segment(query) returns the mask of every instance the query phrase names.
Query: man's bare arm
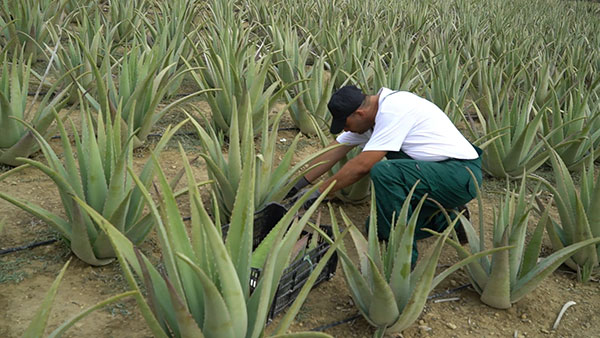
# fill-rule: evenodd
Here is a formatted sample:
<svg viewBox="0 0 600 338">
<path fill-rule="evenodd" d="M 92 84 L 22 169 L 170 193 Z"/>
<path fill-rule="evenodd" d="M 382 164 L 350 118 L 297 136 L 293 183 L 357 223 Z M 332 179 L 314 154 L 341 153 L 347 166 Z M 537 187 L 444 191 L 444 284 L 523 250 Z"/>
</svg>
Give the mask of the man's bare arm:
<svg viewBox="0 0 600 338">
<path fill-rule="evenodd" d="M 314 168 L 308 172 L 304 175 L 309 182 L 313 182 L 330 169 L 340 160 L 352 149 L 356 146 L 349 145 L 341 145 L 341 146 L 334 148 L 323 154 L 311 161 L 310 166 L 323 161 L 327 161 L 326 162 Z M 339 144 L 335 139 L 329 146 Z"/>
<path fill-rule="evenodd" d="M 370 172 L 371 168 L 388 153 L 385 151 L 364 151 L 349 161 L 334 175 L 325 181 L 325 183 L 318 189 L 322 193 L 335 179 L 336 183 L 330 193 L 340 190 L 356 182 Z"/>
</svg>

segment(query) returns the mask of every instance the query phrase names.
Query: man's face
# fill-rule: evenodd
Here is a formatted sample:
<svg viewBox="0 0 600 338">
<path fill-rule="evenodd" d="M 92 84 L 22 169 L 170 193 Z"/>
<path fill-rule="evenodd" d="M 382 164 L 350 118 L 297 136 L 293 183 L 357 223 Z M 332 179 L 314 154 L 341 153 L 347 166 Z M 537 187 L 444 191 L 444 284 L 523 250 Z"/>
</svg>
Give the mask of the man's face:
<svg viewBox="0 0 600 338">
<path fill-rule="evenodd" d="M 367 118 L 366 114 L 362 113 L 357 110 L 347 117 L 345 126 L 343 131 L 349 131 L 361 134 L 367 131 L 373 127 L 373 124 L 370 119 Z"/>
</svg>

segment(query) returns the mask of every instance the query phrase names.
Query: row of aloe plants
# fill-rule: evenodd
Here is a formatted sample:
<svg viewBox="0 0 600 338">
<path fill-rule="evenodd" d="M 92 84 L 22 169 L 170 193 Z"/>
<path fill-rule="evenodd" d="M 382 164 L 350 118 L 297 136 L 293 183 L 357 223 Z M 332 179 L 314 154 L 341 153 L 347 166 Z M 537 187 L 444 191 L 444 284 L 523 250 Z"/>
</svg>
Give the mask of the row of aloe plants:
<svg viewBox="0 0 600 338">
<path fill-rule="evenodd" d="M 593 75 L 597 70 L 598 42 L 593 34 L 596 20 L 561 20 L 564 24 L 553 27 L 550 20 L 560 15 L 549 3 L 530 4 L 516 13 L 513 8 L 522 8 L 520 1 L 485 7 L 475 1 L 458 0 L 446 3 L 427 2 L 410 5 L 402 2 L 384 5 L 377 3 L 359 7 L 349 0 L 339 8 L 318 2 L 286 6 L 259 1 L 241 2 L 218 0 L 202 3 L 181 0 L 170 3 L 139 0 L 126 5 L 109 3 L 107 8 L 93 1 L 63 1 L 58 10 L 44 7 L 35 12 L 43 17 L 26 24 L 37 28 L 23 29 L 26 19 L 16 15 L 16 9 L 5 8 L 3 37 L 7 47 L 18 45 L 26 56 L 25 43 L 15 37 L 25 37 L 38 43 L 40 51 L 47 55 L 58 74 L 71 74 L 60 81 L 59 88 L 69 87 L 70 100 L 74 102 L 82 91 L 95 109 L 113 114 L 121 103 L 125 115 L 135 112 L 136 146 L 144 141 L 152 125 L 171 108 L 202 94 L 211 107 L 211 123 L 216 130 L 228 132 L 234 108 L 250 107 L 255 133 L 259 133 L 264 122 L 263 109 L 272 109 L 277 100 L 293 102 L 288 108 L 293 120 L 303 133 L 312 134 L 327 124 L 326 101 L 332 90 L 348 82 L 360 83 L 365 91 L 372 92 L 383 86 L 415 91 L 432 100 L 448 113 L 455 122 L 474 119 L 473 138 L 492 149 L 484 164 L 485 171 L 497 177 L 519 177 L 525 167 L 527 174 L 548 161 L 548 150 L 540 139 L 548 141 L 564 158 L 570 170 L 576 170 L 600 143 L 596 131 L 599 82 Z M 593 14 L 597 8 L 579 3 L 569 4 L 568 17 Z M 177 100 L 168 102 L 184 79 L 191 79 L 194 90 Z M 534 28 L 527 19 L 533 17 L 548 27 L 549 33 L 542 37 L 530 31 Z M 569 29 L 579 29 L 585 37 L 570 45 L 566 38 Z M 521 30 L 504 31 L 505 21 L 520 24 Z M 322 29 L 325 18 L 336 25 L 335 29 Z M 47 32 L 35 39 L 26 34 L 39 30 Z M 372 23 L 355 24 L 365 17 L 373 17 Z M 494 20 L 483 20 L 490 11 L 495 11 Z M 446 13 L 447 20 L 434 20 L 439 13 Z M 464 17 L 463 12 L 474 10 L 476 14 Z M 44 15 L 61 20 L 43 20 Z M 394 34 L 372 34 L 389 30 Z M 6 13 L 13 13 L 14 20 L 10 21 Z M 7 48 L 19 55 L 19 48 Z M 532 120 L 532 127 L 524 128 Z"/>
</svg>

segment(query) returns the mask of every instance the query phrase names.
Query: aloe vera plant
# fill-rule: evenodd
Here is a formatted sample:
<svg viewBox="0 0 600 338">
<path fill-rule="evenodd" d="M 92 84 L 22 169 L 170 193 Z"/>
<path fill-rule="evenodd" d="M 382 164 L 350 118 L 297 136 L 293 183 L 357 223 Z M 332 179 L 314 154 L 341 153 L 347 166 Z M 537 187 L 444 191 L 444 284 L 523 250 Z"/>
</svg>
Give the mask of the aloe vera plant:
<svg viewBox="0 0 600 338">
<path fill-rule="evenodd" d="M 272 54 L 257 47 L 250 39 L 251 29 L 240 22 L 229 19 L 233 21 L 207 27 L 211 38 L 200 36 L 199 46 L 195 48 L 198 56 L 197 63 L 204 66 L 197 72 L 193 70 L 191 74 L 196 83 L 207 92 L 206 99 L 211 107 L 211 122 L 214 129 L 227 132 L 233 126 L 232 115 L 235 110 L 244 112 L 238 117 L 238 122 L 241 126 L 250 118 L 257 134 L 261 129 L 263 124 L 268 122 L 263 119 L 263 111 L 272 109 L 279 98 L 283 97 L 288 85 L 282 85 L 278 80 L 268 83 L 268 74 L 273 68 Z M 227 36 L 221 33 L 228 30 Z"/>
<path fill-rule="evenodd" d="M 2 67 L 0 73 L 0 163 L 15 166 L 23 163 L 16 158 L 28 156 L 38 149 L 34 134 L 18 122 L 18 118 L 24 120 L 31 124 L 35 130 L 45 138 L 50 137 L 55 129 L 52 124 L 55 118 L 55 112 L 59 111 L 66 103 L 65 97 L 68 90 L 68 86 L 61 91 L 57 90 L 60 79 L 52 85 L 39 104 L 28 100 L 28 96 L 31 74 L 31 57 L 25 62 L 18 59 L 16 52 L 10 60 L 5 51 L 0 57 Z M 69 76 L 65 73 L 62 77 Z M 41 88 L 39 87 L 37 94 Z"/>
<path fill-rule="evenodd" d="M 567 167 L 556 151 L 552 150 L 550 157 L 556 183 L 554 184 L 539 176 L 533 176 L 538 180 L 553 194 L 553 198 L 559 213 L 560 222 L 549 216 L 550 220 L 546 226 L 553 248 L 558 251 L 583 243 L 593 242 L 600 237 L 600 176 L 594 180 L 594 169 L 593 156 L 588 157 L 586 165 L 582 167 L 580 187 L 576 187 Z M 600 245 L 595 244 L 584 248 L 564 261 L 567 266 L 577 272 L 580 280 L 587 281 L 593 270 L 598 267 L 600 254 Z"/>
<path fill-rule="evenodd" d="M 385 333 L 400 332 L 414 323 L 424 308 L 429 292 L 451 273 L 482 256 L 505 248 L 498 248 L 474 255 L 464 259 L 434 277 L 437 264 L 444 243 L 459 218 L 456 218 L 430 248 L 411 271 L 412 250 L 417 218 L 426 196 L 423 197 L 415 208 L 410 218 L 408 218 L 409 205 L 417 183 L 412 188 L 397 217 L 395 224 L 391 230 L 388 245 L 380 245 L 377 234 L 375 194 L 372 195 L 368 235 L 368 239 L 356 228 L 340 208 L 340 213 L 351 234 L 360 262 L 358 268 L 349 257 L 343 245 L 338 252 L 344 272 L 344 276 L 354 302 L 361 313 L 370 324 L 376 327 L 375 337 L 383 337 Z M 335 234 L 339 233 L 339 228 L 332 211 L 332 224 Z"/>
<path fill-rule="evenodd" d="M 468 126 L 472 136 L 479 139 L 473 142 L 486 150 L 482 160 L 482 169 L 494 176 L 500 178 L 510 177 L 517 178 L 524 174 L 529 174 L 546 162 L 548 155 L 548 149 L 545 149 L 544 143 L 539 141 L 537 134 L 541 127 L 545 111 L 537 112 L 533 106 L 534 97 L 532 96 L 528 99 L 524 97 L 515 98 L 510 105 L 506 102 L 496 107 L 501 109 L 495 113 L 484 116 L 475 104 L 474 106 L 483 131 L 479 132 L 472 126 Z"/>
<path fill-rule="evenodd" d="M 269 30 L 275 52 L 273 56 L 278 75 L 282 83 L 292 85 L 285 93 L 288 102 L 293 102 L 289 106 L 290 115 L 294 123 L 302 133 L 309 135 L 317 135 L 316 128 L 325 129 L 330 118 L 326 105 L 332 93 L 337 72 L 326 74 L 325 56 L 317 57 L 311 57 L 311 36 L 307 37 L 303 43 L 299 42 L 297 30 L 288 28 L 289 23 L 279 23 L 273 22 Z M 308 66 L 310 56 L 312 65 Z"/>
<path fill-rule="evenodd" d="M 105 115 L 110 114 L 114 120 L 117 109 L 121 109 L 121 123 L 130 124 L 135 133 L 134 147 L 139 147 L 146 139 L 155 123 L 173 108 L 205 92 L 199 91 L 184 96 L 162 107 L 158 107 L 169 91 L 173 89 L 173 84 L 178 82 L 180 77 L 184 76 L 189 70 L 181 70 L 169 76 L 170 70 L 175 67 L 176 63 L 167 64 L 162 51 L 156 50 L 145 51 L 140 44 L 132 46 L 116 65 L 110 64 L 110 58 L 104 58 L 105 65 L 99 68 L 94 61 L 98 58 L 78 38 L 78 43 L 83 50 L 95 80 L 96 96 L 94 97 L 84 91 L 85 97 L 95 109 Z M 111 72 L 113 66 L 118 68 L 115 82 Z M 106 46 L 110 45 L 109 39 L 103 39 Z M 171 46 L 170 52 L 165 55 L 169 55 L 175 47 Z M 124 131 L 129 127 L 123 127 Z"/>
<path fill-rule="evenodd" d="M 47 322 L 50 315 L 52 306 L 55 299 L 61 281 L 71 261 L 70 259 L 65 264 L 52 284 L 40 306 L 29 325 L 23 334 L 23 337 L 28 338 L 33 338 L 42 337 L 47 327 Z M 129 291 L 118 294 L 96 304 L 86 309 L 63 323 L 48 335 L 49 338 L 59 337 L 67 331 L 71 327 L 94 311 L 124 298 L 134 295 L 136 291 Z"/>
<path fill-rule="evenodd" d="M 232 213 L 242 173 L 250 163 L 245 161 L 246 154 L 255 154 L 253 132 L 245 133 L 239 129 L 238 117 L 243 111 L 234 110 L 232 114 L 232 124 L 229 130 L 229 140 L 226 155 L 223 150 L 223 143 L 215 130 L 209 125 L 204 129 L 197 121 L 192 120 L 203 147 L 203 157 L 207 165 L 207 169 L 210 178 L 214 180 L 213 186 L 221 212 L 228 218 Z M 283 156 L 281 161 L 277 161 L 276 150 L 278 139 L 277 130 L 282 117 L 287 109 L 282 109 L 278 114 L 274 116 L 271 124 L 266 123 L 262 125 L 261 141 L 258 156 L 259 160 L 254 163 L 257 187 L 254 191 L 254 198 L 255 208 L 259 210 L 269 202 L 281 202 L 300 176 L 295 177 L 308 162 L 332 148 L 323 149 L 292 165 L 293 156 L 297 148 L 300 135 L 296 136 Z M 263 112 L 265 121 L 269 120 L 266 109 Z M 252 126 L 251 122 L 244 124 Z"/>
<path fill-rule="evenodd" d="M 75 134 L 76 158 L 67 133 L 61 121 L 57 119 L 65 161 L 64 165 L 48 142 L 31 126 L 23 122 L 36 137 L 48 165 L 36 160 L 19 158 L 20 160 L 40 170 L 56 184 L 65 212 L 65 217 L 30 202 L 12 197 L 4 192 L 0 192 L 0 197 L 43 220 L 57 230 L 70 243 L 71 249 L 79 259 L 91 265 L 104 265 L 110 263 L 115 256 L 107 236 L 90 217 L 88 213 L 74 202 L 73 196 L 83 200 L 109 220 L 134 243 L 142 242 L 153 226 L 150 214 L 143 215 L 145 203 L 141 191 L 134 183 L 126 168 L 132 164 L 133 150 L 131 129 L 126 135 L 131 135 L 126 139 L 121 139 L 120 116 L 114 121 L 108 120 L 104 122 L 102 114 L 98 114 L 95 134 L 91 114 L 88 109 L 83 108 L 82 113 L 81 138 L 73 125 L 73 130 Z M 156 154 L 160 153 L 170 138 L 186 120 L 173 128 L 168 128 L 156 147 Z M 153 176 L 154 166 L 153 162 L 147 162 L 140 176 L 145 185 L 149 185 Z M 10 173 L 5 173 L 2 178 L 8 177 Z M 20 167 L 12 170 L 18 171 Z"/>
<path fill-rule="evenodd" d="M 178 209 L 173 192 L 162 171 L 158 171 L 159 205 L 155 203 L 143 184 L 136 178 L 153 216 L 162 251 L 163 263 L 166 272 L 162 275 L 145 256 L 135 249 L 133 244 L 107 220 L 82 201 L 78 201 L 104 229 L 110 238 L 128 282 L 134 291 L 139 291 L 140 287 L 134 277 L 135 273 L 147 291 L 147 299 L 136 297 L 142 313 L 155 337 L 263 337 L 268 312 L 280 278 L 297 238 L 324 196 L 308 210 L 300 220 L 292 221 L 305 199 L 298 201 L 279 222 L 292 225 L 282 227 L 278 233 L 254 291 L 250 292 L 251 255 L 253 236 L 254 190 L 256 186 L 254 167 L 255 153 L 245 153 L 244 161 L 250 164 L 243 171 L 226 239 L 222 238 L 219 214 L 215 209 L 215 222 L 210 218 L 204 206 L 192 170 L 183 150 L 180 146 L 187 178 L 191 212 L 191 228 L 186 226 Z M 293 305 L 282 321 L 281 334 L 288 329 L 290 318 L 294 317 L 315 279 L 342 240 L 338 240 L 318 264 Z M 157 159 L 153 155 L 153 161 L 158 165 Z M 325 336 L 315 332 L 314 336 Z"/>
<path fill-rule="evenodd" d="M 549 221 L 549 207 L 545 208 L 530 239 L 526 241 L 533 196 L 535 192 L 528 197 L 526 185 L 525 175 L 517 192 L 508 189 L 498 209 L 494 214 L 492 248 L 510 246 L 509 250 L 496 252 L 490 257 L 483 257 L 478 261 L 470 263 L 466 268 L 473 287 L 481 296 L 481 301 L 492 307 L 502 309 L 510 308 L 513 303 L 517 302 L 537 287 L 542 281 L 575 253 L 590 245 L 600 242 L 600 238 L 580 242 L 572 245 L 566 246 L 546 257 L 539 258 L 544 230 Z M 477 253 L 485 250 L 485 232 L 483 216 L 479 218 L 479 236 L 470 221 L 461 215 L 460 219 L 469 240 L 469 251 L 453 240 L 448 241 L 456 250 L 460 258 L 466 257 L 471 253 Z M 480 192 L 478 187 L 478 200 L 480 215 L 482 215 L 483 207 Z"/>
<path fill-rule="evenodd" d="M 15 50 L 22 49 L 25 57 L 32 57 L 35 62 L 39 52 L 45 49 L 44 44 L 48 42 L 49 38 L 49 27 L 62 24 L 64 6 L 68 0 L 53 1 L 51 0 L 19 0 L 17 1 L 3 1 L 0 7 L 0 37 L 4 38 L 6 43 L 17 44 Z"/>
</svg>

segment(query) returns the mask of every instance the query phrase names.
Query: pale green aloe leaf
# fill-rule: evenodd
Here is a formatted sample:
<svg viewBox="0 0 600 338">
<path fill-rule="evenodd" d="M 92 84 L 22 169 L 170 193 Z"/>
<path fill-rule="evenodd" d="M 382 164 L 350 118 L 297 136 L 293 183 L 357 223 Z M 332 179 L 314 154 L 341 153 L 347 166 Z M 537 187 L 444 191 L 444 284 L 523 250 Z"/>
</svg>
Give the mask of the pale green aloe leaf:
<svg viewBox="0 0 600 338">
<path fill-rule="evenodd" d="M 42 337 L 43 336 L 50 313 L 53 302 L 58 291 L 58 288 L 66 270 L 68 267 L 71 260 L 69 260 L 63 267 L 54 281 L 51 286 L 48 292 L 44 298 L 40 307 L 35 314 L 30 324 L 23 334 L 23 337 L 32 338 Z"/>
<path fill-rule="evenodd" d="M 213 261 L 216 267 L 221 285 L 220 289 L 228 311 L 234 321 L 232 329 L 235 337 L 242 337 L 246 336 L 247 324 L 247 312 L 245 304 L 245 290 L 249 279 L 241 279 L 239 271 L 236 267 L 230 254 L 222 240 L 219 232 L 211 222 L 202 225 L 213 253 Z M 193 196 L 196 201 L 196 206 L 200 206 L 199 195 Z M 247 265 L 248 272 L 250 270 L 249 264 Z M 207 297 L 205 291 L 203 296 Z M 245 281 L 242 285 L 240 281 Z M 233 230 L 230 227 L 229 231 Z"/>
<path fill-rule="evenodd" d="M 32 203 L 31 202 L 15 198 L 0 191 L 0 198 L 5 200 L 35 216 L 41 219 L 45 222 L 49 224 L 58 231 L 66 238 L 72 238 L 72 232 L 71 225 L 67 221 L 51 212 Z"/>
<path fill-rule="evenodd" d="M 281 227 L 276 233 L 273 240 L 271 251 L 269 258 L 261 271 L 260 279 L 250 298 L 247 303 L 249 315 L 249 329 L 247 337 L 259 337 L 262 333 L 264 329 L 264 324 L 273 301 L 271 297 L 272 290 L 278 288 L 278 282 L 281 276 L 275 265 L 277 262 L 276 256 L 279 255 L 282 245 L 282 237 L 286 229 Z M 298 222 L 296 218 L 290 227 L 294 229 L 298 227 Z"/>
<path fill-rule="evenodd" d="M 518 275 L 518 279 L 520 279 L 535 267 L 537 264 L 541 248 L 543 235 L 547 222 L 549 222 L 549 217 L 550 201 L 546 206 L 542 215 L 538 221 L 533 234 L 526 247 L 521 264 Z"/>
<path fill-rule="evenodd" d="M 467 266 L 468 275 L 474 287 L 478 293 L 482 292 L 488 280 L 488 272 L 481 264 L 481 262 L 470 262 Z M 458 255 L 461 260 L 469 257 L 470 252 L 465 249 L 461 244 L 451 239 L 447 239 L 447 243 L 451 245 L 456 250 Z M 487 259 L 484 255 L 483 259 Z M 488 252 L 486 251 L 480 251 L 483 252 Z M 439 275 L 435 278 L 439 277 Z"/>
<path fill-rule="evenodd" d="M 302 305 L 306 299 L 312 287 L 332 256 L 334 252 L 339 249 L 343 242 L 343 240 L 349 230 L 347 229 L 337 237 L 334 242 L 311 273 L 309 277 L 298 294 L 294 302 L 286 312 L 275 332 L 275 334 L 280 334 L 288 329 L 291 324 L 293 319 L 298 313 Z"/>
<path fill-rule="evenodd" d="M 389 332 L 395 332 L 402 331 L 413 323 L 418 317 L 422 311 L 427 299 L 434 276 L 438 261 L 444 242 L 454 227 L 448 226 L 440 238 L 438 238 L 432 247 L 430 247 L 411 275 L 411 283 L 415 287 L 411 287 L 412 291 L 409 301 L 403 309 L 398 320 L 389 328 Z M 413 276 L 415 279 L 415 283 L 412 283 Z"/>
<path fill-rule="evenodd" d="M 210 310 L 205 312 L 205 317 L 203 329 L 206 336 L 213 337 L 242 337 L 246 335 L 236 336 L 234 332 L 234 322 L 243 318 L 236 317 L 231 314 L 224 298 L 221 293 L 228 291 L 221 287 L 221 292 L 209 277 L 189 258 L 182 254 L 178 253 L 177 256 L 192 268 L 198 278 L 197 280 L 202 284 L 204 296 L 205 306 Z M 245 309 L 245 303 L 242 297 L 242 302 L 235 305 Z M 228 276 L 222 276 L 225 278 L 230 278 L 236 280 L 236 277 Z M 238 287 L 238 291 L 241 295 L 241 288 Z M 231 269 L 231 272 L 235 274 L 235 270 Z"/>
<path fill-rule="evenodd" d="M 413 273 L 411 273 L 412 255 L 412 251 L 414 243 L 414 236 L 420 211 L 424 203 L 427 199 L 427 194 L 425 194 L 414 209 L 408 223 L 402 224 L 402 220 L 400 217 L 397 221 L 395 227 L 405 226 L 406 228 L 403 232 L 401 238 L 396 238 L 397 244 L 395 248 L 390 247 L 388 250 L 395 250 L 394 257 L 394 261 L 391 272 L 390 279 L 390 285 L 394 293 L 396 302 L 400 310 L 404 309 L 411 298 L 411 290 L 414 290 L 414 282 L 421 278 L 418 274 L 425 273 L 426 265 L 422 264 L 417 264 Z M 408 204 L 406 201 L 402 207 L 408 209 Z M 412 190 L 413 192 L 418 183 L 416 182 Z M 406 217 L 403 221 L 406 222 Z"/>
<path fill-rule="evenodd" d="M 164 332 L 160 324 L 152 312 L 147 302 L 144 300 L 135 278 L 130 268 L 131 265 L 138 275 L 142 277 L 142 271 L 135 253 L 133 243 L 120 232 L 105 219 L 96 211 L 79 198 L 74 197 L 75 201 L 87 212 L 109 237 L 126 279 L 130 287 L 135 291 L 137 291 L 135 295 L 136 301 L 144 318 L 153 334 L 157 337 L 167 337 Z M 155 270 L 152 265 L 146 264 L 149 270 Z M 166 295 L 167 290 L 164 289 Z"/>
<path fill-rule="evenodd" d="M 539 285 L 541 281 L 555 270 L 567 259 L 575 252 L 587 247 L 593 247 L 595 244 L 600 243 L 600 238 L 592 238 L 568 246 L 555 252 L 541 261 L 531 270 L 518 281 L 516 285 L 514 285 L 510 296 L 511 302 L 516 302 Z"/>
<path fill-rule="evenodd" d="M 88 308 L 67 321 L 62 324 L 50 334 L 49 333 L 48 338 L 53 338 L 62 336 L 68 329 L 87 316 L 94 311 L 95 311 L 124 298 L 137 294 L 139 292 L 133 290 L 118 294 L 96 304 Z"/>
<path fill-rule="evenodd" d="M 394 292 L 392 290 L 374 262 L 368 256 L 368 260 L 371 266 L 369 271 L 372 275 L 373 285 L 373 297 L 371 300 L 369 307 L 369 319 L 379 327 L 386 327 L 391 325 L 398 319 L 399 313 L 398 305 L 397 305 Z"/>
<path fill-rule="evenodd" d="M 510 308 L 511 304 L 510 299 L 510 272 L 509 251 L 500 251 L 492 255 L 492 263 L 490 276 L 481 296 L 481 301 L 490 306 L 501 309 Z M 506 246 L 508 242 L 508 229 L 506 229 L 502 237 L 501 243 Z"/>
</svg>

